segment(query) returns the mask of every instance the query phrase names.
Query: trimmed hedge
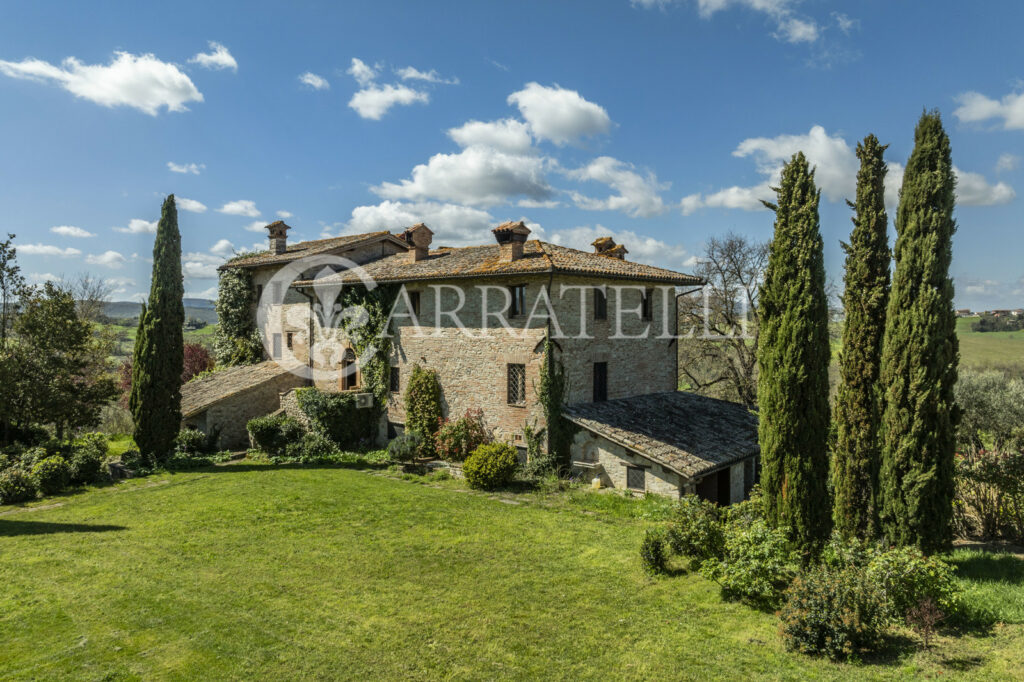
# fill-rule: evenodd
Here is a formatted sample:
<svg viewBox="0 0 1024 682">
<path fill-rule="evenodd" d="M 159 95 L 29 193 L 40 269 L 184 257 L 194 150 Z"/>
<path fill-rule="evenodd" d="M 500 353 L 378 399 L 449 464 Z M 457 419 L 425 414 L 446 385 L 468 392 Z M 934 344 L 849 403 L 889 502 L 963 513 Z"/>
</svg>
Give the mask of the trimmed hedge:
<svg viewBox="0 0 1024 682">
<path fill-rule="evenodd" d="M 471 487 L 489 490 L 503 486 L 511 481 L 518 465 L 517 449 L 508 443 L 496 442 L 479 446 L 465 461 L 463 467 L 463 472 L 467 482 Z"/>
<path fill-rule="evenodd" d="M 254 447 L 270 455 L 284 455 L 286 449 L 289 444 L 301 440 L 305 432 L 303 425 L 293 418 L 283 415 L 274 415 L 254 418 L 247 423 L 247 430 L 253 443 Z"/>
</svg>

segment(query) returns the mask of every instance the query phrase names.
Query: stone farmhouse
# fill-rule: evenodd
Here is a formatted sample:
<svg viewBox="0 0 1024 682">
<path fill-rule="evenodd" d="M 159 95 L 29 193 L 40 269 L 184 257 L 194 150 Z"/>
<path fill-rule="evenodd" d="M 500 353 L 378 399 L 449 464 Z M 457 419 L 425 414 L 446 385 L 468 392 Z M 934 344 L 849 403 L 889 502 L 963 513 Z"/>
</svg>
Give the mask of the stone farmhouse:
<svg viewBox="0 0 1024 682">
<path fill-rule="evenodd" d="M 361 391 L 359 359 L 336 319 L 325 319 L 324 312 L 345 286 L 401 285 L 391 315 L 390 396 L 380 428 L 381 441 L 402 431 L 405 420 L 402 393 L 414 363 L 438 371 L 445 415 L 455 417 L 479 407 L 495 437 L 525 449 L 523 426 L 545 424 L 537 393 L 547 338 L 568 379 L 564 416 L 578 427 L 571 453 L 574 471 L 605 486 L 672 495 L 694 493 L 725 504 L 743 499 L 757 478 L 756 417 L 739 405 L 677 391 L 677 295 L 702 286 L 701 278 L 627 260 L 627 249 L 607 237 L 596 240 L 591 253 L 532 239 L 524 222 L 505 223 L 493 229 L 494 243 L 460 248 L 432 247 L 432 230 L 420 223 L 396 235 L 387 231 L 287 244 L 288 226 L 279 221 L 268 226 L 271 247 L 266 252 L 228 262 L 221 269 L 247 268 L 261 304 L 255 311 L 268 353 L 265 363 L 220 372 L 183 388 L 184 421 L 201 429 L 220 427 L 223 446 L 244 447 L 246 419 L 292 406 L 289 389 L 311 383 L 327 391 Z"/>
</svg>

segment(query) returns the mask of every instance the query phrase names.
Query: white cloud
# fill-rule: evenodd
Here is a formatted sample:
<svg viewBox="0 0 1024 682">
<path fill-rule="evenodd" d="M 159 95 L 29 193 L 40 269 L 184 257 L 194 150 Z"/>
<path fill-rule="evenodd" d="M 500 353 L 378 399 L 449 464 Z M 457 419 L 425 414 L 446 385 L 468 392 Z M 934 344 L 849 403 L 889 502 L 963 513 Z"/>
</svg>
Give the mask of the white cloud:
<svg viewBox="0 0 1024 682">
<path fill-rule="evenodd" d="M 821 29 L 813 19 L 796 15 L 793 8 L 800 0 L 697 0 L 696 4 L 699 16 L 704 19 L 709 19 L 716 13 L 736 7 L 762 13 L 775 23 L 777 29 L 772 34 L 776 39 L 791 43 L 814 42 L 819 38 Z M 682 0 L 632 0 L 633 7 L 665 9 L 669 6 L 682 2 Z M 857 24 L 857 20 L 851 18 L 844 14 L 833 13 L 841 30 L 846 33 Z"/>
<path fill-rule="evenodd" d="M 360 85 L 365 87 L 374 81 L 381 67 L 377 66 L 370 66 L 358 58 L 352 58 L 350 67 L 346 72 L 354 78 Z"/>
<path fill-rule="evenodd" d="M 535 136 L 540 139 L 547 139 L 560 146 L 590 136 L 607 133 L 611 126 L 611 120 L 604 108 L 583 98 L 578 92 L 557 86 L 551 87 L 543 86 L 535 82 L 530 82 L 522 90 L 509 94 L 507 103 L 516 105 Z"/>
<path fill-rule="evenodd" d="M 250 223 L 242 228 L 251 232 L 261 232 L 266 233 L 266 224 L 263 220 L 258 220 Z"/>
<path fill-rule="evenodd" d="M 396 70 L 396 74 L 403 80 L 419 80 L 432 83 L 443 84 L 458 84 L 460 80 L 456 77 L 445 79 L 440 76 L 437 71 L 432 69 L 426 72 L 421 71 L 411 66 L 409 66 Z"/>
<path fill-rule="evenodd" d="M 769 181 L 750 187 L 731 186 L 704 196 L 698 193 L 689 195 L 683 198 L 680 203 L 681 212 L 685 215 L 689 215 L 701 208 L 714 208 L 737 209 L 751 211 L 766 210 L 761 200 L 775 200 L 775 194 Z"/>
<path fill-rule="evenodd" d="M 630 230 L 615 232 L 597 223 L 594 227 L 581 226 L 553 233 L 549 240 L 553 243 L 589 252 L 593 250 L 591 243 L 598 238 L 608 236 L 612 237 L 616 243 L 624 245 L 628 251 L 627 259 L 675 270 L 692 265 L 692 257 L 684 246 L 677 244 L 670 244 L 654 238 L 640 235 Z"/>
<path fill-rule="evenodd" d="M 155 234 L 157 229 L 157 221 L 146 221 L 138 218 L 130 220 L 128 227 L 113 227 L 114 231 L 132 234 L 145 234 L 143 233 Z"/>
<path fill-rule="evenodd" d="M 176 173 L 200 175 L 201 170 L 205 169 L 205 164 L 197 164 L 193 163 L 183 164 L 177 164 L 173 162 L 167 162 L 168 169 Z"/>
<path fill-rule="evenodd" d="M 0 61 L 0 73 L 16 78 L 55 83 L 77 96 L 107 107 L 130 106 L 153 116 L 157 115 L 161 107 L 177 112 L 187 111 L 186 102 L 203 102 L 203 96 L 188 77 L 176 65 L 159 60 L 152 54 L 135 55 L 125 52 L 117 52 L 109 65 L 87 65 L 72 57 L 68 57 L 58 66 L 42 60 L 28 58 L 18 62 Z"/>
<path fill-rule="evenodd" d="M 1002 153 L 999 157 L 996 163 L 995 168 L 996 172 L 1006 172 L 1015 170 L 1019 165 L 1020 161 L 1020 157 L 1016 155 L 1008 153 Z"/>
<path fill-rule="evenodd" d="M 79 256 L 82 252 L 78 249 L 71 247 L 63 248 L 53 245 L 40 244 L 27 244 L 21 245 L 15 244 L 16 249 L 19 254 L 26 255 L 36 255 L 49 256 L 70 257 Z"/>
<path fill-rule="evenodd" d="M 429 103 L 429 96 L 427 92 L 418 91 L 403 85 L 386 84 L 382 86 L 371 84 L 355 93 L 347 105 L 357 112 L 360 117 L 373 120 L 380 120 L 389 109 L 397 105 L 410 105 L 414 103 Z"/>
<path fill-rule="evenodd" d="M 209 45 L 211 53 L 198 53 L 188 61 L 191 63 L 195 63 L 207 69 L 230 69 L 237 72 L 238 65 L 235 59 L 224 45 L 210 40 Z"/>
<path fill-rule="evenodd" d="M 852 31 L 860 27 L 860 21 L 850 17 L 844 13 L 837 12 L 833 12 L 832 16 L 838 27 L 844 34 L 848 34 Z"/>
<path fill-rule="evenodd" d="M 196 291 L 187 291 L 185 296 L 189 298 L 193 298 L 211 300 L 216 300 L 218 296 L 218 287 L 215 285 L 204 290 Z"/>
<path fill-rule="evenodd" d="M 300 82 L 311 87 L 316 90 L 325 90 L 330 88 L 329 82 L 324 78 L 311 72 L 305 72 L 298 77 Z"/>
<path fill-rule="evenodd" d="M 177 207 L 185 211 L 197 213 L 202 213 L 207 210 L 207 206 L 196 200 L 181 197 L 177 197 L 175 199 Z"/>
<path fill-rule="evenodd" d="M 525 154 L 530 152 L 532 147 L 532 139 L 527 124 L 512 118 L 506 118 L 500 120 L 487 122 L 472 120 L 458 127 L 449 129 L 448 134 L 454 141 L 462 147 L 481 145 L 512 154 Z"/>
<path fill-rule="evenodd" d="M 956 176 L 956 195 L 958 203 L 964 205 L 993 205 L 1009 203 L 1015 198 L 1015 190 L 1004 182 L 999 182 L 994 185 L 989 183 L 981 173 L 967 172 L 954 167 L 954 172 Z"/>
<path fill-rule="evenodd" d="M 101 254 L 89 255 L 86 256 L 86 263 L 93 265 L 97 265 L 114 269 L 118 269 L 126 263 L 128 259 L 119 252 L 111 250 L 108 250 Z"/>
<path fill-rule="evenodd" d="M 234 251 L 234 246 L 228 239 L 220 239 L 211 247 L 210 252 L 215 255 L 225 257 L 233 253 Z"/>
<path fill-rule="evenodd" d="M 63 278 L 51 273 L 28 273 L 26 276 L 29 281 L 34 283 L 41 284 L 49 281 L 58 282 Z"/>
<path fill-rule="evenodd" d="M 667 210 L 658 192 L 669 188 L 668 183 L 659 183 L 655 174 L 649 171 L 646 176 L 636 172 L 631 165 L 605 155 L 595 159 L 585 166 L 569 172 L 568 176 L 576 180 L 602 182 L 618 193 L 603 199 L 595 199 L 576 192 L 570 193 L 576 205 L 586 210 L 618 210 L 634 217 L 650 217 L 662 214 Z"/>
<path fill-rule="evenodd" d="M 370 190 L 385 199 L 416 200 L 434 199 L 471 205 L 488 206 L 503 203 L 512 197 L 521 196 L 538 200 L 550 199 L 552 191 L 544 175 L 548 161 L 540 157 L 510 154 L 485 146 L 472 146 L 456 154 L 436 154 L 425 164 L 419 164 L 412 170 L 412 179 L 401 180 L 399 184 L 386 182 Z"/>
<path fill-rule="evenodd" d="M 67 237 L 82 238 L 94 237 L 96 235 L 79 227 L 73 226 L 55 226 L 50 228 L 50 232 Z"/>
<path fill-rule="evenodd" d="M 791 43 L 812 42 L 816 41 L 819 36 L 819 29 L 817 25 L 813 20 L 807 20 L 794 17 L 790 17 L 780 21 L 778 25 L 777 31 L 774 35 L 781 40 Z"/>
<path fill-rule="evenodd" d="M 226 214 L 250 217 L 256 217 L 260 215 L 260 211 L 256 207 L 253 201 L 249 200 L 234 200 L 226 203 L 216 211 Z"/>
<path fill-rule="evenodd" d="M 498 221 L 488 212 L 475 208 L 445 203 L 384 201 L 376 205 L 360 206 L 353 209 L 351 219 L 344 225 L 343 234 L 355 234 L 383 230 L 396 231 L 420 222 L 426 223 L 434 233 L 433 245 L 463 246 L 484 243 L 490 236 L 490 231 Z"/>
<path fill-rule="evenodd" d="M 276 216 L 281 219 L 287 219 L 293 217 L 293 215 L 291 212 L 284 210 L 279 210 L 276 212 Z"/>
<path fill-rule="evenodd" d="M 128 291 L 136 286 L 136 283 L 133 279 L 118 277 L 108 278 L 103 281 L 112 288 L 111 294 L 121 294 L 128 293 Z"/>
<path fill-rule="evenodd" d="M 182 269 L 184 277 L 188 279 L 214 279 L 218 277 L 217 268 L 225 260 L 221 257 L 202 253 L 189 253 L 182 257 Z"/>
<path fill-rule="evenodd" d="M 1024 92 L 1008 94 L 1000 100 L 994 100 L 980 93 L 971 91 L 958 95 L 955 99 L 960 105 L 953 113 L 962 123 L 976 123 L 994 119 L 1001 119 L 1003 128 L 1007 130 L 1017 130 L 1024 129 Z"/>
</svg>

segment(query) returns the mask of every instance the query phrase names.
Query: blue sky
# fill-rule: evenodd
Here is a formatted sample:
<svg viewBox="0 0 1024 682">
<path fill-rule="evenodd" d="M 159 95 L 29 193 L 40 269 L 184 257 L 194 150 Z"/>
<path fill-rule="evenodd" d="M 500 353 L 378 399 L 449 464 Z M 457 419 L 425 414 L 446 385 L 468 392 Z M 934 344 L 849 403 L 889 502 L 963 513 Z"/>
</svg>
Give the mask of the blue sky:
<svg viewBox="0 0 1024 682">
<path fill-rule="evenodd" d="M 630 249 L 631 258 L 686 271 L 709 236 L 735 231 L 760 239 L 770 238 L 773 214 L 758 208 L 784 158 L 802 148 L 818 168 L 828 275 L 842 279 L 841 241 L 851 228 L 844 199 L 853 196 L 856 142 L 872 131 L 888 145 L 893 200 L 921 110 L 936 107 L 943 113 L 960 179 L 954 264 L 958 305 L 979 308 L 1024 306 L 1024 248 L 1019 191 L 1024 190 L 1024 49 L 1018 35 L 1024 12 L 1019 2 L 927 2 L 786 0 L 609 0 L 581 2 L 374 2 L 339 3 L 5 3 L 0 9 L 0 206 L 4 232 L 16 232 L 22 269 L 36 280 L 88 271 L 113 281 L 122 300 L 147 290 L 154 224 L 164 194 L 192 201 L 178 203 L 188 294 L 215 297 L 215 267 L 228 254 L 267 242 L 261 226 L 284 215 L 294 240 L 403 226 L 422 220 L 436 230 L 435 244 L 458 245 L 489 242 L 489 227 L 504 220 L 526 218 L 542 239 L 584 248 L 597 236 L 611 234 Z"/>
</svg>

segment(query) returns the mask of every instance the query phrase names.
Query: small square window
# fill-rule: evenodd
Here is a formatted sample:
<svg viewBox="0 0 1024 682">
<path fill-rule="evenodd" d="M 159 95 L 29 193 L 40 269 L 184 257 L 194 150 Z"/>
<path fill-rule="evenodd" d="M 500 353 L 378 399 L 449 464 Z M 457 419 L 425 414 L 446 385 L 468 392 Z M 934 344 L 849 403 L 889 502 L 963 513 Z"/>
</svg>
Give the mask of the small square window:
<svg viewBox="0 0 1024 682">
<path fill-rule="evenodd" d="M 653 320 L 653 298 L 654 290 L 650 289 L 647 289 L 642 292 L 641 307 L 641 319 L 645 321 L 649 321 Z"/>
<path fill-rule="evenodd" d="M 643 491 L 645 490 L 645 470 L 641 467 L 631 467 L 627 467 L 626 476 L 626 480 L 627 488 L 632 490 Z"/>
<path fill-rule="evenodd" d="M 512 298 L 509 311 L 509 317 L 517 317 L 525 314 L 525 285 L 516 285 L 508 287 Z"/>
<path fill-rule="evenodd" d="M 507 364 L 507 401 L 509 405 L 525 405 L 526 384 L 525 379 L 525 364 Z"/>
<path fill-rule="evenodd" d="M 396 393 L 400 391 L 400 369 L 397 367 L 390 367 L 390 392 Z"/>
<path fill-rule="evenodd" d="M 607 300 L 606 293 L 603 287 L 594 287 L 594 320 L 607 320 Z"/>
</svg>

